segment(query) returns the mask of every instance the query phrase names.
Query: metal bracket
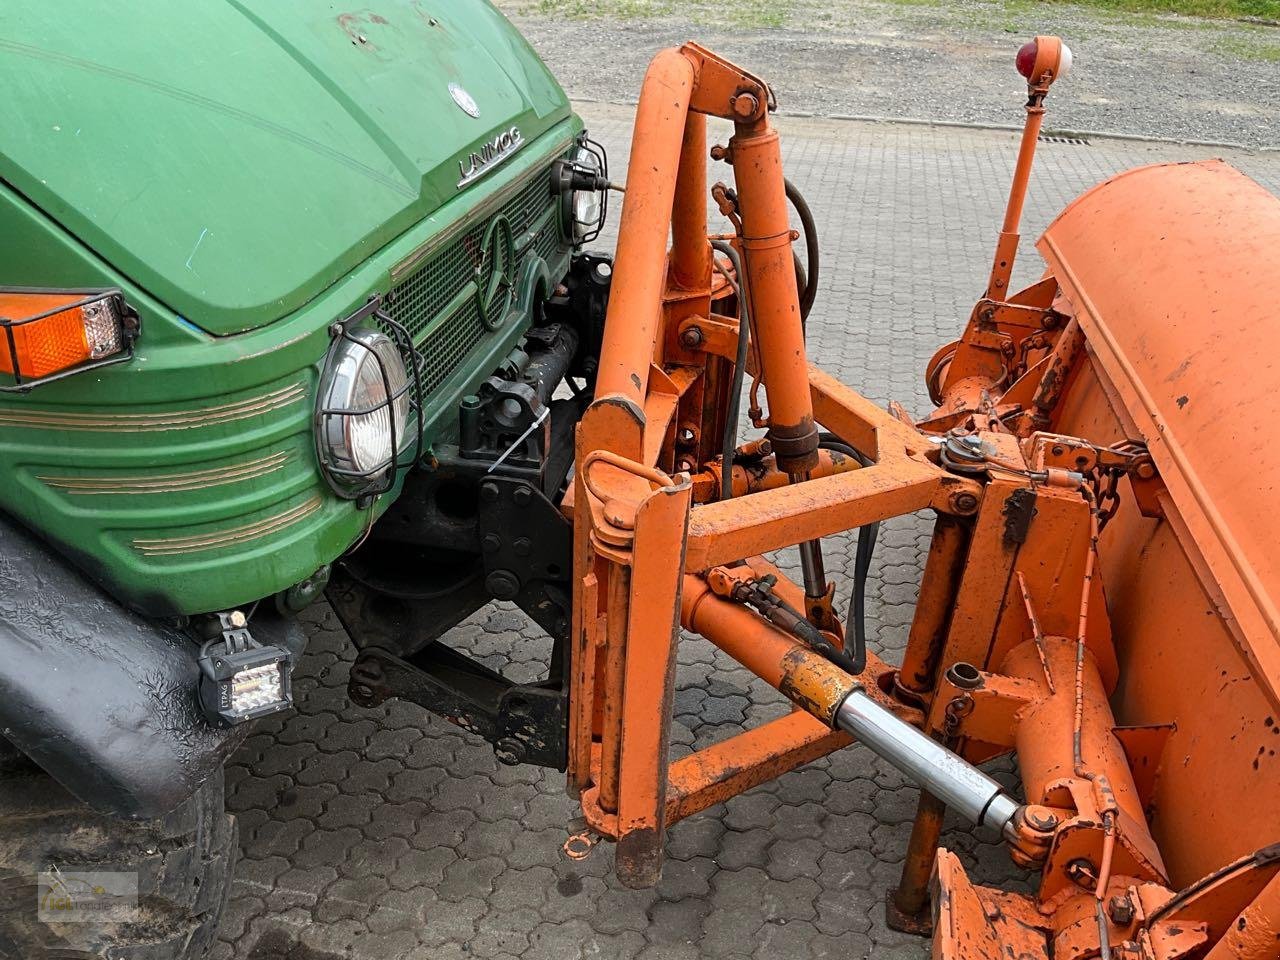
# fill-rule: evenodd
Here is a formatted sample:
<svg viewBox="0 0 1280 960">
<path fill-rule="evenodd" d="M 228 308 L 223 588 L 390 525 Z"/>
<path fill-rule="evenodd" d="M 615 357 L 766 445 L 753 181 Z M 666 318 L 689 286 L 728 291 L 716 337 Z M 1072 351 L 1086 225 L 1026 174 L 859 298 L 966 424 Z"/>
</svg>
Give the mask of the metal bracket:
<svg viewBox="0 0 1280 960">
<path fill-rule="evenodd" d="M 363 650 L 352 667 L 349 694 L 353 702 L 369 708 L 394 698 L 412 702 L 493 743 L 497 760 L 510 766 L 525 763 L 565 770 L 567 752 L 567 696 L 556 680 L 538 684 L 515 684 L 467 656 L 438 642 L 405 660 L 376 647 Z"/>
<path fill-rule="evenodd" d="M 573 538 L 572 525 L 535 484 L 524 480 L 493 476 L 481 484 L 478 524 L 487 591 L 496 599 L 515 602 L 560 644 L 569 636 L 571 601 L 569 581 Z"/>
</svg>

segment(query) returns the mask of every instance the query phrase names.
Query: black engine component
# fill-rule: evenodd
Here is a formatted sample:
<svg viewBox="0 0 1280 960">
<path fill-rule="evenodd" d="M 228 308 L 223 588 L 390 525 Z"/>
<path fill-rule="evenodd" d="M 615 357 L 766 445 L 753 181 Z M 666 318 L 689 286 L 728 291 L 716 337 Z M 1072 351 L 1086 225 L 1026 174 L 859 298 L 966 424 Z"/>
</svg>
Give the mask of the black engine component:
<svg viewBox="0 0 1280 960">
<path fill-rule="evenodd" d="M 558 508 L 572 467 L 575 428 L 591 397 L 574 379 L 593 377 L 611 273 L 609 259 L 580 254 L 564 287 L 545 305 L 544 320 L 459 409 L 457 442 L 433 445 L 433 464 L 407 474 L 400 497 L 384 514 L 361 547 L 335 565 L 326 595 L 360 651 L 348 690 L 354 702 L 371 706 L 391 697 L 411 700 L 494 743 L 500 760 L 563 767 L 567 740 L 567 654 L 571 617 L 572 526 Z M 513 684 L 464 653 L 438 642 L 464 619 L 493 600 L 512 601 L 552 638 L 547 678 L 531 684 Z"/>
</svg>

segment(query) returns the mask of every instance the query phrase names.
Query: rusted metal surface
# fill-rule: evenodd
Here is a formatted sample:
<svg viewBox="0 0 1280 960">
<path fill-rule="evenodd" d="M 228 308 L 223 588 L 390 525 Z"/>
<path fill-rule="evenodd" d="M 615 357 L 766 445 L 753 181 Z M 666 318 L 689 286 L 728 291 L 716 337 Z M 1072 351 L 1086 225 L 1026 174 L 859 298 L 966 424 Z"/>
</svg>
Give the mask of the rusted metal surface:
<svg viewBox="0 0 1280 960">
<path fill-rule="evenodd" d="M 1022 292 L 1007 289 L 1045 96 L 1067 54 L 1055 38 L 1039 37 L 1028 56 L 1028 120 L 988 286 L 958 341 L 939 350 L 925 374 L 937 408 L 916 425 L 899 409 L 887 412 L 807 363 L 778 143 L 765 82 L 693 43 L 658 55 L 642 90 L 597 396 L 579 427 L 574 491 L 575 583 L 569 781 L 593 833 L 618 842 L 618 873 L 632 886 L 657 880 L 665 826 L 850 742 L 831 727 L 866 708 L 847 728 L 892 755 L 892 730 L 916 753 L 899 764 L 979 823 L 992 808 L 1014 861 L 1040 875 L 1035 893 L 1007 893 L 975 885 L 939 840 L 944 804 L 925 793 L 890 912 L 903 927 L 927 928 L 926 889 L 932 876 L 935 957 L 1167 960 L 1254 956 L 1277 927 L 1276 858 L 1252 853 L 1277 840 L 1276 688 L 1280 667 L 1273 602 L 1275 511 L 1257 510 L 1270 491 L 1269 447 L 1256 429 L 1244 437 L 1238 408 L 1265 415 L 1280 400 L 1261 345 L 1277 269 L 1258 282 L 1255 264 L 1280 249 L 1280 203 L 1215 164 L 1156 169 L 1120 177 L 1071 205 L 1041 241 L 1050 272 Z M 902 667 L 868 656 L 862 669 L 850 659 L 820 563 L 822 537 L 925 508 L 940 515 Z M 677 625 L 703 636 L 790 698 L 797 711 L 672 763 L 666 757 Z M 710 154 L 731 164 L 737 189 L 714 188 L 742 274 L 714 262 L 706 217 L 706 115 L 734 123 L 733 140 Z M 768 431 L 722 462 L 720 444 L 740 336 L 746 336 L 755 426 Z M 960 757 L 978 762 L 1016 750 L 1028 804 L 1019 807 Z M 804 586 L 789 582 L 759 554 L 799 546 L 808 551 Z M 870 460 L 868 467 L 818 445 L 817 424 Z M 946 792 L 969 771 L 994 794 Z M 751 325 L 738 315 L 734 285 L 751 308 Z"/>
<path fill-rule="evenodd" d="M 918 612 L 912 623 L 902 663 L 896 678 L 897 687 L 906 697 L 927 700 L 934 688 L 947 631 L 958 595 L 970 538 L 970 525 L 947 515 L 940 515 L 936 523 L 918 601 Z"/>
<path fill-rule="evenodd" d="M 1276 935 L 1280 927 L 1280 875 L 1273 878 L 1229 926 L 1214 948 L 1206 956 L 1206 960 L 1268 960 L 1275 957 L 1280 950 L 1280 938 Z"/>
<path fill-rule="evenodd" d="M 669 824 L 698 812 L 849 744 L 852 738 L 841 731 L 834 730 L 808 713 L 798 710 L 693 753 L 673 763 L 669 774 L 667 818 Z M 779 744 L 786 744 L 786 748 L 779 751 Z"/>
<path fill-rule="evenodd" d="M 886 919 L 891 928 L 910 933 L 930 934 L 933 927 L 932 907 L 930 901 L 930 884 L 937 862 L 939 843 L 947 806 L 927 791 L 922 790 L 904 858 L 902 874 L 897 887 L 890 892 L 886 900 Z"/>
</svg>

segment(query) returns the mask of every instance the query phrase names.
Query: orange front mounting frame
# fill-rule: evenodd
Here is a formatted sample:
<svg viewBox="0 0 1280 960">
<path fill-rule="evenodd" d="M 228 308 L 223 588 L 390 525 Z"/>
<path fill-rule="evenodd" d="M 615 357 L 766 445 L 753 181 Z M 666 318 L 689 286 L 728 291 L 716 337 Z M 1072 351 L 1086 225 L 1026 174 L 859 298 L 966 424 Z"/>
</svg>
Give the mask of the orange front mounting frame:
<svg viewBox="0 0 1280 960">
<path fill-rule="evenodd" d="M 1012 944 L 1027 958 L 1111 956 L 1168 960 L 1203 953 L 1246 908 L 1274 923 L 1276 857 L 1245 858 L 1230 866 L 1231 896 L 1177 889 L 1147 822 L 1152 778 L 1168 729 L 1118 729 L 1109 700 L 1121 677 L 1098 560 L 1100 532 L 1114 513 L 1121 478 L 1144 513 L 1159 511 L 1160 479 L 1142 445 L 1102 445 L 1052 432 L 1065 391 L 1083 356 L 1080 328 L 1051 276 L 1017 295 L 1005 293 L 1046 85 L 1033 89 L 1017 177 L 988 288 L 961 341 L 939 353 L 927 373 L 939 409 L 918 426 L 882 409 L 807 362 L 778 135 L 768 120 L 774 97 L 764 82 L 693 43 L 655 57 L 640 98 L 595 398 L 578 428 L 575 484 L 565 504 L 576 520 L 568 781 L 593 834 L 616 842 L 618 874 L 630 886 L 652 885 L 660 875 L 665 830 L 673 823 L 851 742 L 834 724 L 841 702 L 855 690 L 975 763 L 1017 749 L 1028 801 L 1007 837 L 1014 860 L 1042 873 L 1035 898 L 973 886 L 953 856 L 937 851 L 942 808 L 925 793 L 890 914 L 899 926 L 928 929 L 927 890 L 931 878 L 941 905 L 934 956 L 991 960 Z M 857 674 L 831 652 L 844 648 L 842 627 L 761 556 L 924 508 L 937 512 L 937 527 L 903 664 L 896 668 L 870 653 Z M 791 698 L 795 711 L 671 763 L 668 752 L 676 650 L 682 628 L 702 635 Z M 750 336 L 750 372 L 766 390 L 768 445 L 750 444 L 757 467 L 749 477 L 720 458 L 738 337 Z M 730 221 L 739 274 L 713 253 L 706 216 L 707 115 L 732 121 L 735 136 L 711 154 L 731 164 L 737 188 L 712 191 Z M 866 466 L 823 449 L 817 424 L 866 457 Z M 1010 388 L 1010 351 L 1020 350 L 1024 375 Z M 772 616 L 745 600 L 763 588 Z M 732 496 L 722 500 L 719 477 L 733 470 Z"/>
</svg>

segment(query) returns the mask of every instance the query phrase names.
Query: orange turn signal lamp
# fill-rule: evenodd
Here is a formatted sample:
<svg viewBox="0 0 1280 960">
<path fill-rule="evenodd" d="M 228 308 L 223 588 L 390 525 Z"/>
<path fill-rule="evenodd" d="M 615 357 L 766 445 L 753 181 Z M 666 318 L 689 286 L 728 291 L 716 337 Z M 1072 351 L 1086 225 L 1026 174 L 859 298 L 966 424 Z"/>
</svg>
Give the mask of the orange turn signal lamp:
<svg viewBox="0 0 1280 960">
<path fill-rule="evenodd" d="M 0 390 L 24 390 L 70 373 L 128 359 L 138 330 L 137 315 L 127 306 L 119 290 L 63 291 L 36 289 L 0 289 L 0 372 L 13 378 L 12 385 L 0 384 Z"/>
</svg>

